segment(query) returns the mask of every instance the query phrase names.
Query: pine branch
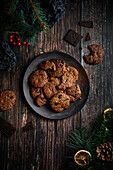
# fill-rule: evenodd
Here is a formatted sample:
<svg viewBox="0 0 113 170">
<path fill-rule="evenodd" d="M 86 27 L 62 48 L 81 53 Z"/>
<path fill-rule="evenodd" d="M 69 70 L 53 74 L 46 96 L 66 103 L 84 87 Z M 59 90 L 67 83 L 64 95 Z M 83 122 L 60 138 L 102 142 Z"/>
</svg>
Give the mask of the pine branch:
<svg viewBox="0 0 113 170">
<path fill-rule="evenodd" d="M 34 5 L 32 0 L 30 0 L 32 6 L 37 18 L 38 18 L 39 21 L 42 27 L 46 30 L 46 25 L 42 23 L 41 19 L 40 18 Z"/>
<path fill-rule="evenodd" d="M 12 13 L 11 12 L 11 9 L 13 4 L 13 0 L 11 2 L 11 3 L 8 14 Z"/>
</svg>

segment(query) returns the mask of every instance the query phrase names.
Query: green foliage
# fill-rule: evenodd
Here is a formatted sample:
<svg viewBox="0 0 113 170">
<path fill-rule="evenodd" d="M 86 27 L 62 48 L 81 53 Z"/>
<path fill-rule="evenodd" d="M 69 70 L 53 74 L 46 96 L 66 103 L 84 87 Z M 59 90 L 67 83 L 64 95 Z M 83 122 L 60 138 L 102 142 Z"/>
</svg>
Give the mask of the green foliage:
<svg viewBox="0 0 113 170">
<path fill-rule="evenodd" d="M 48 26 L 46 22 L 45 21 L 46 16 L 43 10 L 40 6 L 40 2 L 38 2 L 35 0 L 29 1 L 31 0 L 12 0 L 14 1 L 5 0 L 4 2 L 0 2 L 1 9 L 0 10 L 0 26 L 1 24 L 0 31 L 0 38 L 6 41 L 8 41 L 8 33 L 12 32 L 16 32 L 18 33 L 21 40 L 22 41 L 23 41 L 36 36 L 40 31 L 44 30 L 44 27 L 42 26 L 46 26 L 46 30 L 48 30 Z M 33 7 L 32 5 L 33 3 Z M 2 7 L 3 5 L 3 9 Z M 33 8 L 34 6 L 34 10 Z"/>
<path fill-rule="evenodd" d="M 69 169 L 75 169 L 73 170 L 83 169 L 94 170 L 92 169 L 98 170 L 99 168 L 99 170 L 103 169 L 103 164 L 104 166 L 106 162 L 104 160 L 104 162 L 98 159 L 96 153 L 96 149 L 100 144 L 108 142 L 108 141 L 111 142 L 113 141 L 113 112 L 109 113 L 111 114 L 106 114 L 108 115 L 104 118 L 103 119 L 103 115 L 98 116 L 94 124 L 94 126 L 90 132 L 87 132 L 86 128 L 80 128 L 76 129 L 69 135 L 69 139 L 67 143 L 67 146 L 69 150 L 68 161 L 69 159 Z M 76 164 L 74 160 L 74 157 L 75 153 L 79 150 L 86 150 L 90 152 L 92 156 L 92 160 L 90 161 L 89 165 L 83 167 Z"/>
</svg>

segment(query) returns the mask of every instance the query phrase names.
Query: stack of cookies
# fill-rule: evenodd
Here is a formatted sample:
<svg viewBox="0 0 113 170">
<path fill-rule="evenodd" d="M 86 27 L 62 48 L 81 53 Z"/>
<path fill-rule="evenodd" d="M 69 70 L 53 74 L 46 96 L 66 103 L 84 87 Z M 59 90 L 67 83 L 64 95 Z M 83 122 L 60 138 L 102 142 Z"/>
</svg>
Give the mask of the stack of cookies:
<svg viewBox="0 0 113 170">
<path fill-rule="evenodd" d="M 35 71 L 31 74 L 29 78 L 30 88 L 30 92 L 32 97 L 35 101 L 36 105 L 40 107 L 48 103 L 55 112 L 62 112 L 62 111 L 70 106 L 70 102 L 74 102 L 79 99 L 81 98 L 81 91 L 79 86 L 77 83 L 77 82 L 79 75 L 78 70 L 71 66 L 66 66 L 66 65 L 65 61 L 58 59 L 54 59 L 49 61 L 48 60 L 43 62 L 39 64 L 39 69 Z"/>
</svg>

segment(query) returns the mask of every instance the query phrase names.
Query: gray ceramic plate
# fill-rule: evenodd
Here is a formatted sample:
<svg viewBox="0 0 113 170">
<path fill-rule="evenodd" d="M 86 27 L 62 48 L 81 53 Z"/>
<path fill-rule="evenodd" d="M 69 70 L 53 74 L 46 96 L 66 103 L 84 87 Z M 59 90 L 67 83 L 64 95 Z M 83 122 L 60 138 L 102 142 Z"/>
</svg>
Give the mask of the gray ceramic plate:
<svg viewBox="0 0 113 170">
<path fill-rule="evenodd" d="M 44 54 L 37 57 L 31 62 L 26 71 L 24 76 L 23 83 L 23 91 L 26 99 L 28 103 L 35 112 L 44 117 L 50 119 L 61 119 L 69 117 L 80 111 L 84 105 L 87 99 L 89 92 L 89 82 L 88 78 L 84 69 L 78 61 L 69 55 L 61 52 L 55 51 L 51 52 L 49 52 Z M 37 107 L 34 102 L 30 94 L 30 88 L 28 83 L 28 79 L 31 73 L 38 68 L 37 65 L 42 62 L 46 60 L 50 60 L 52 59 L 61 59 L 65 61 L 67 65 L 69 65 L 75 67 L 79 72 L 79 78 L 78 83 L 80 86 L 82 93 L 82 97 L 75 102 L 70 104 L 70 107 L 63 111 L 59 113 L 56 113 L 52 111 L 50 107 L 46 105 L 41 107 Z"/>
</svg>

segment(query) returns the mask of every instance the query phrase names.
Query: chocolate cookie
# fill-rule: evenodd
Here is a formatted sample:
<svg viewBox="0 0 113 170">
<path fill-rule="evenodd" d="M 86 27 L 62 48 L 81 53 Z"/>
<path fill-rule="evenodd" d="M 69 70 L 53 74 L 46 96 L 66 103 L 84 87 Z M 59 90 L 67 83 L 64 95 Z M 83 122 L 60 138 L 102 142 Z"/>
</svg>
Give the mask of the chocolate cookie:
<svg viewBox="0 0 113 170">
<path fill-rule="evenodd" d="M 46 83 L 43 88 L 45 96 L 49 99 L 54 95 L 57 93 L 56 86 L 60 84 L 60 80 L 57 78 L 52 77 L 48 80 L 50 81 Z"/>
<path fill-rule="evenodd" d="M 78 76 L 79 74 L 77 70 L 76 68 L 75 70 L 75 68 L 71 66 L 67 66 L 66 69 L 73 77 L 73 83 L 76 84 L 77 79 L 78 81 Z"/>
<path fill-rule="evenodd" d="M 49 69 L 53 71 L 56 71 L 56 67 L 54 63 L 47 60 L 39 64 L 40 68 L 44 70 L 48 70 Z"/>
<path fill-rule="evenodd" d="M 70 106 L 70 100 L 69 96 L 64 93 L 60 92 L 61 93 L 58 93 L 53 97 L 52 98 L 50 101 L 51 108 L 56 112 L 62 112 L 62 111 Z"/>
<path fill-rule="evenodd" d="M 47 102 L 47 100 L 46 100 L 42 90 L 41 89 L 41 94 L 38 96 L 37 96 L 35 101 L 37 106 L 41 107 L 42 106 L 46 104 Z"/>
<path fill-rule="evenodd" d="M 37 87 L 39 88 L 31 87 L 31 92 L 30 90 L 31 95 L 34 99 L 41 94 L 42 90 L 42 88 Z"/>
<path fill-rule="evenodd" d="M 71 87 L 72 88 L 67 88 L 66 90 L 66 94 L 70 95 L 68 96 L 73 96 L 75 99 L 75 101 L 80 98 L 81 98 L 81 90 L 79 85 L 77 83 L 76 85 Z M 72 100 L 74 100 L 73 98 Z"/>
<path fill-rule="evenodd" d="M 73 86 L 73 75 L 68 72 L 65 72 L 63 76 L 62 77 L 62 83 L 58 86 L 58 90 L 59 89 L 65 90 L 68 86 L 68 88 L 72 86 Z"/>
<path fill-rule="evenodd" d="M 60 84 L 60 79 L 54 77 L 50 77 L 49 80 L 49 82 L 53 83 L 56 87 L 57 86 Z"/>
<path fill-rule="evenodd" d="M 1 92 L 0 93 L 0 110 L 10 110 L 15 104 L 16 100 L 16 96 L 14 92 L 10 90 L 5 90 Z"/>
<path fill-rule="evenodd" d="M 89 45 L 89 48 L 91 52 L 92 53 L 88 55 L 84 55 L 84 57 L 83 57 L 85 62 L 88 64 L 94 65 L 98 64 L 103 60 L 104 54 L 104 53 L 102 49 L 99 45 Z"/>
<path fill-rule="evenodd" d="M 31 74 L 29 80 L 30 84 L 37 88 L 38 87 L 43 87 L 48 81 L 48 77 L 46 71 L 42 70 L 37 70 L 32 73 L 34 74 Z"/>
<path fill-rule="evenodd" d="M 41 98 L 41 96 L 38 96 L 36 99 L 36 105 L 40 107 L 46 104 L 47 102 L 48 101 L 44 98 Z"/>
<path fill-rule="evenodd" d="M 66 70 L 66 66 L 65 68 L 66 63 L 62 60 L 54 59 L 49 62 L 53 62 L 56 66 L 56 71 L 52 71 L 50 70 L 48 71 L 48 75 L 52 77 L 61 77 L 64 73 Z"/>
</svg>

